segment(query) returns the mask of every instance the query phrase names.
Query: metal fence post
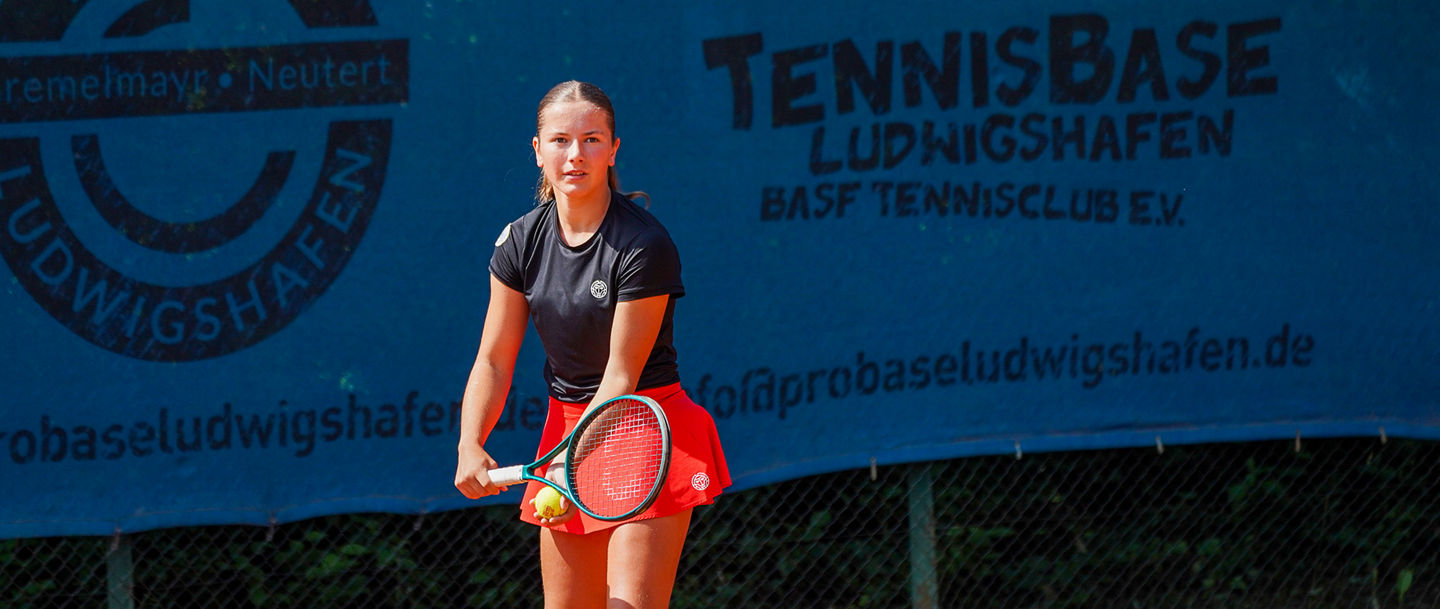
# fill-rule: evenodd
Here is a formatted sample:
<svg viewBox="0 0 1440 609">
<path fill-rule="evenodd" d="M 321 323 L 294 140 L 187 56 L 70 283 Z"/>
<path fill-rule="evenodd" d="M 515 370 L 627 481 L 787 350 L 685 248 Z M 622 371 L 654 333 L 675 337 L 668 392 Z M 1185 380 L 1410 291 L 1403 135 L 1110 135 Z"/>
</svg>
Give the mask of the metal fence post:
<svg viewBox="0 0 1440 609">
<path fill-rule="evenodd" d="M 131 540 L 129 536 L 116 534 L 107 558 L 107 591 L 108 609 L 134 609 L 134 569 Z"/>
<path fill-rule="evenodd" d="M 938 588 L 936 570 L 936 522 L 933 496 L 931 466 L 928 462 L 911 466 L 908 470 L 909 533 L 910 577 L 910 588 L 913 609 L 935 609 L 938 605 Z"/>
</svg>

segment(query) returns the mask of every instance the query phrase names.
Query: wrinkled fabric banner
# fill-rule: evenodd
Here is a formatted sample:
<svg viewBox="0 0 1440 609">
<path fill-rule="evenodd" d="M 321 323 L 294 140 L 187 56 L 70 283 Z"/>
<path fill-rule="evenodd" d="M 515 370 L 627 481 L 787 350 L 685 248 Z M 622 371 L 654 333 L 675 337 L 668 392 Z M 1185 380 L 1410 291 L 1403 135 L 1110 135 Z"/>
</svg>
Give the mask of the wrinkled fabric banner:
<svg viewBox="0 0 1440 609">
<path fill-rule="evenodd" d="M 472 506 L 452 486 L 461 394 L 478 342 L 488 295 L 487 262 L 501 227 L 533 206 L 535 104 L 552 84 L 573 78 L 599 83 L 615 103 L 622 188 L 644 190 L 681 250 L 687 294 L 677 305 L 676 336 L 684 388 L 716 418 L 738 489 L 850 467 L 989 454 L 1332 436 L 1440 437 L 1440 278 L 1437 145 L 1436 7 L 1389 2 L 1103 2 L 1081 12 L 1061 2 L 904 3 L 738 2 L 720 8 L 632 2 L 604 10 L 349 0 L 241 3 L 137 2 L 0 2 L 0 252 L 4 258 L 0 442 L 0 537 L 98 535 L 198 524 L 269 524 L 344 512 L 420 513 Z M 545 415 L 542 350 L 533 335 L 524 346 L 505 412 L 487 447 L 506 463 L 529 461 Z"/>
</svg>

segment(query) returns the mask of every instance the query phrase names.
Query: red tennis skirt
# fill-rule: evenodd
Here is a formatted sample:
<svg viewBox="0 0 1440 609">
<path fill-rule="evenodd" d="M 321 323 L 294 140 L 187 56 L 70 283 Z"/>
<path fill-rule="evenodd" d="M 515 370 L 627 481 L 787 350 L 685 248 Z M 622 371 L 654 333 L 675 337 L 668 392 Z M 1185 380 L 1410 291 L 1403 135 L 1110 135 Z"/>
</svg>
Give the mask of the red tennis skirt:
<svg viewBox="0 0 1440 609">
<path fill-rule="evenodd" d="M 635 392 L 659 402 L 671 427 L 672 454 L 664 487 L 651 507 L 627 521 L 667 516 L 701 505 L 711 504 L 731 482 L 726 462 L 713 418 L 704 408 L 694 403 L 677 383 Z M 541 457 L 567 436 L 578 422 L 587 405 L 562 402 L 552 397 L 536 457 Z M 576 534 L 583 534 L 611 528 L 623 523 L 598 520 L 578 511 L 570 521 L 551 529 Z M 538 525 L 531 502 L 542 486 L 539 482 L 528 482 L 520 506 L 520 520 Z"/>
</svg>

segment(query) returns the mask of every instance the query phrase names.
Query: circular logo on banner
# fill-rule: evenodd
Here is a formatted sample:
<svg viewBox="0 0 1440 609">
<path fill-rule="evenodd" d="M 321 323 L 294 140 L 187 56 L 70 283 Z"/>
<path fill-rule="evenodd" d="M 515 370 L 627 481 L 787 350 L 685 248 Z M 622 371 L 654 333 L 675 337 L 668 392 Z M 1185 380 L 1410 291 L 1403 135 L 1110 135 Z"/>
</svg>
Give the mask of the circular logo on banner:
<svg viewBox="0 0 1440 609">
<path fill-rule="evenodd" d="M 597 299 L 604 299 L 608 294 L 608 286 L 603 280 L 595 279 L 590 286 L 590 292 L 593 297 Z"/>
<path fill-rule="evenodd" d="M 280 331 L 308 309 L 341 274 L 363 238 L 377 204 L 390 155 L 392 109 L 408 101 L 408 40 L 363 38 L 377 22 L 368 0 L 291 1 L 283 20 L 317 31 L 312 43 L 284 35 L 285 44 L 204 48 L 174 40 L 173 31 L 195 25 L 189 0 L 139 1 L 99 32 L 69 32 L 71 24 L 98 22 L 80 14 L 98 2 L 0 2 L 0 49 L 11 42 L 34 54 L 0 56 L 0 69 L 15 86 L 0 92 L 0 123 L 10 126 L 0 138 L 0 250 L 16 280 L 45 311 L 75 334 L 100 347 L 136 359 L 173 362 L 211 358 L 242 350 Z M 165 152 L 194 148 L 204 171 L 166 171 Z M 196 11 L 212 28 L 233 16 L 208 3 Z M 97 51 L 75 52 L 90 37 Z M 233 183 L 240 188 L 206 187 L 209 182 Z M 343 36 L 345 27 L 356 27 L 357 38 Z M 50 52 L 34 51 L 54 42 Z"/>
</svg>

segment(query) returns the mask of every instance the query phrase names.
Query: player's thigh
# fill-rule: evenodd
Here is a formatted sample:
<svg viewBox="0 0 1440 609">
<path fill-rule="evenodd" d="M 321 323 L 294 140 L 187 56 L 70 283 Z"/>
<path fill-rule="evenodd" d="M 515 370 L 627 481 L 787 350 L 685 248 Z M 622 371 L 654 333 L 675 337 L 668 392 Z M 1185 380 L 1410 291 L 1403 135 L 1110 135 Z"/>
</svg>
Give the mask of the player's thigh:
<svg viewBox="0 0 1440 609">
<path fill-rule="evenodd" d="M 692 511 L 688 510 L 668 516 L 631 522 L 615 527 L 609 545 L 609 566 L 608 579 L 611 598 L 622 601 L 637 609 L 663 608 L 668 606 L 679 562 L 689 527 Z"/>
<path fill-rule="evenodd" d="M 604 609 L 608 597 L 606 567 L 609 530 L 587 535 L 576 535 L 556 531 L 542 527 L 540 531 L 540 558 L 546 609 Z"/>
</svg>

